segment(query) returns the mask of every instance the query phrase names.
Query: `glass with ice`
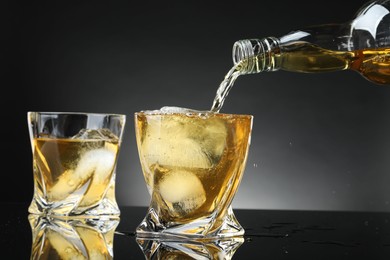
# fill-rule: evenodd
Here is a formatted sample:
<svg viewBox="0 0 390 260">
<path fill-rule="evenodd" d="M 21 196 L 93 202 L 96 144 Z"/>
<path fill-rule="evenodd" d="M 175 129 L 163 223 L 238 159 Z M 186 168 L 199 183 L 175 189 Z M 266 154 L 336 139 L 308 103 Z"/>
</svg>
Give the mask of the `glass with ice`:
<svg viewBox="0 0 390 260">
<path fill-rule="evenodd" d="M 125 115 L 115 114 L 82 113 L 75 112 L 28 112 L 28 124 L 33 156 L 33 170 L 34 192 L 32 201 L 28 209 L 29 213 L 41 215 L 48 215 L 60 217 L 75 216 L 98 216 L 119 217 L 120 213 L 115 197 L 115 189 L 116 165 L 126 119 Z"/>
<path fill-rule="evenodd" d="M 249 147 L 253 116 L 249 115 L 227 114 L 191 110 L 173 107 L 165 107 L 159 110 L 135 112 L 135 125 L 137 145 L 141 164 L 147 188 L 151 196 L 150 206 L 144 220 L 137 226 L 136 233 L 138 237 L 179 238 L 215 238 L 239 236 L 244 234 L 244 230 L 236 219 L 232 210 L 231 203 L 238 189 L 245 167 Z"/>
</svg>

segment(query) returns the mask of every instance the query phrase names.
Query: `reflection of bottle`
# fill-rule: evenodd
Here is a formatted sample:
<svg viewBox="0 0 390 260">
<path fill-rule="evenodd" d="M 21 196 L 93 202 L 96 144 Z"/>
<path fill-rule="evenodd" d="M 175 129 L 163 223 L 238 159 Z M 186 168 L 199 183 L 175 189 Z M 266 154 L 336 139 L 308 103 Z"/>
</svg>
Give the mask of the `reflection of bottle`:
<svg viewBox="0 0 390 260">
<path fill-rule="evenodd" d="M 361 7 L 354 19 L 342 24 L 329 24 L 309 27 L 302 30 L 293 31 L 279 38 L 271 37 L 260 39 L 251 39 L 236 41 L 233 47 L 233 60 L 241 74 L 258 73 L 264 71 L 271 71 L 282 70 L 298 72 L 324 72 L 350 69 L 358 72 L 367 79 L 378 84 L 390 84 L 390 0 L 379 0 L 370 2 Z"/>
<path fill-rule="evenodd" d="M 115 229 L 119 223 L 119 219 L 107 220 L 85 219 L 70 219 L 66 220 L 42 217 L 37 215 L 29 214 L 29 220 L 33 236 L 31 255 L 31 259 L 113 259 L 113 242 Z"/>
</svg>

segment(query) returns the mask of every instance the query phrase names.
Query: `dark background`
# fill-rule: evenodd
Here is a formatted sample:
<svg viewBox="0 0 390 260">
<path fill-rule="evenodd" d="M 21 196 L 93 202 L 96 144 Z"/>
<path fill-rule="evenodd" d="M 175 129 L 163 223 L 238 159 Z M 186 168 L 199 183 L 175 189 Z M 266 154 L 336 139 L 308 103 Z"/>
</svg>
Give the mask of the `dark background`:
<svg viewBox="0 0 390 260">
<path fill-rule="evenodd" d="M 187 107 L 204 110 L 210 108 L 218 86 L 232 65 L 231 53 L 234 42 L 240 39 L 282 35 L 305 26 L 326 23 L 343 23 L 350 19 L 365 1 L 340 2 L 335 0 L 321 1 L 258 1 L 232 2 L 190 1 L 136 1 L 59 1 L 32 3 L 13 1 L 5 4 L 1 57 L 4 67 L 2 71 L 2 118 L 1 130 L 3 158 L 1 201 L 12 202 L 30 202 L 33 194 L 32 157 L 27 125 L 27 111 L 69 111 L 122 113 L 127 115 L 127 122 L 117 169 L 117 200 L 120 205 L 147 206 L 150 200 L 142 177 L 135 141 L 133 115 L 136 111 L 159 108 L 166 105 Z M 227 113 L 254 114 L 252 141 L 244 177 L 232 206 L 237 208 L 323 210 L 390 211 L 390 137 L 390 87 L 374 85 L 352 70 L 320 74 L 306 74 L 278 71 L 238 77 L 221 111 Z"/>
</svg>

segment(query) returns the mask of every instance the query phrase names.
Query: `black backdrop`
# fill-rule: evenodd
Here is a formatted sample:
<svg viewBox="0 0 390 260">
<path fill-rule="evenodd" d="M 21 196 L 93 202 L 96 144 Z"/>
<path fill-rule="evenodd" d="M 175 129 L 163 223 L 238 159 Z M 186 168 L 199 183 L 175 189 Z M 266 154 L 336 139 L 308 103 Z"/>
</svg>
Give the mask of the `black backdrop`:
<svg viewBox="0 0 390 260">
<path fill-rule="evenodd" d="M 240 1 L 236 3 L 203 1 L 161 1 L 154 3 L 146 1 L 54 1 L 30 3 L 11 1 L 5 4 L 2 57 L 4 67 L 2 71 L 2 118 L 3 183 L 0 197 L 2 201 L 30 202 L 33 193 L 32 158 L 27 126 L 26 111 L 73 111 L 122 113 L 127 115 L 127 123 L 117 170 L 117 198 L 120 205 L 148 205 L 149 198 L 140 169 L 134 134 L 133 112 L 146 109 L 155 109 L 168 105 L 205 109 L 210 108 L 218 86 L 232 65 L 231 51 L 233 43 L 240 39 L 270 36 L 282 36 L 290 31 L 310 25 L 334 22 L 341 23 L 350 19 L 365 1 L 342 2 L 334 0 L 309 2 L 298 0 L 294 1 Z M 389 137 L 390 87 L 373 85 L 356 72 L 348 71 L 320 74 L 304 74 L 279 71 L 239 77 L 229 95 L 221 112 L 254 114 L 253 135 L 245 174 L 233 205 L 238 208 L 337 210 L 390 211 Z"/>
</svg>

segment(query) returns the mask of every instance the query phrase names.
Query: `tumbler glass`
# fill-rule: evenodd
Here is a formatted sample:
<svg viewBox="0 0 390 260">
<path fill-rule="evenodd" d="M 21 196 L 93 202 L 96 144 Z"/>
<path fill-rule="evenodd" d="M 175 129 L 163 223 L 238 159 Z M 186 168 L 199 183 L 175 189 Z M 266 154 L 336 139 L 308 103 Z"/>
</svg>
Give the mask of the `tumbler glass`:
<svg viewBox="0 0 390 260">
<path fill-rule="evenodd" d="M 231 204 L 236 193 L 243 175 L 250 143 L 253 116 L 249 115 L 228 114 L 190 111 L 174 112 L 155 110 L 135 113 L 135 125 L 137 145 L 141 164 L 146 185 L 151 197 L 149 208 L 145 217 L 136 230 L 137 237 L 146 238 L 154 237 L 163 238 L 215 238 L 239 236 L 244 234 L 244 230 L 235 217 Z"/>
<path fill-rule="evenodd" d="M 118 217 L 120 213 L 115 197 L 115 188 L 116 166 L 126 119 L 125 115 L 114 114 L 71 112 L 28 112 L 28 124 L 33 156 L 33 170 L 34 192 L 32 201 L 28 209 L 29 213 L 43 215 L 50 215 L 59 217 L 78 216 L 99 216 Z"/>
</svg>

